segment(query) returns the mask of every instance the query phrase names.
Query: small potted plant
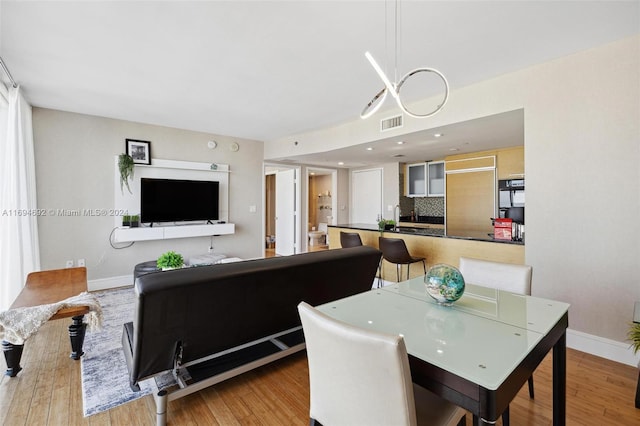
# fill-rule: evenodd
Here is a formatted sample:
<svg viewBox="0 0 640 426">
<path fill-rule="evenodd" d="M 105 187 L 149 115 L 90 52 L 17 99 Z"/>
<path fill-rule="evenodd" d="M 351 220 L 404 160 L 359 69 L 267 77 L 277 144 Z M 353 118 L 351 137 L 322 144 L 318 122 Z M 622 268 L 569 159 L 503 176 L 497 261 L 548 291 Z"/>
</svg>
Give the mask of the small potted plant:
<svg viewBox="0 0 640 426">
<path fill-rule="evenodd" d="M 129 215 L 123 215 L 122 218 L 122 226 L 125 227 L 129 227 L 131 223 L 131 216 Z"/>
<path fill-rule="evenodd" d="M 173 251 L 169 251 L 162 254 L 157 260 L 157 268 L 164 271 L 183 267 L 184 263 L 183 256 Z"/>
<path fill-rule="evenodd" d="M 640 351 L 640 323 L 632 323 L 628 332 L 627 336 L 630 341 L 631 341 L 631 346 L 634 350 L 634 354 Z"/>
<path fill-rule="evenodd" d="M 129 192 L 132 193 L 129 184 L 129 180 L 133 178 L 134 172 L 134 162 L 132 157 L 125 153 L 121 153 L 118 158 L 118 166 L 120 177 L 120 183 L 122 193 L 123 191 L 123 186 L 127 185 L 126 186 Z"/>
<path fill-rule="evenodd" d="M 133 215 L 131 216 L 130 217 L 130 226 L 133 227 L 138 227 L 139 225 L 139 215 Z"/>
<path fill-rule="evenodd" d="M 396 222 L 394 220 L 380 219 L 379 218 L 378 224 L 379 230 L 381 233 L 386 230 L 392 230 L 395 226 Z"/>
</svg>

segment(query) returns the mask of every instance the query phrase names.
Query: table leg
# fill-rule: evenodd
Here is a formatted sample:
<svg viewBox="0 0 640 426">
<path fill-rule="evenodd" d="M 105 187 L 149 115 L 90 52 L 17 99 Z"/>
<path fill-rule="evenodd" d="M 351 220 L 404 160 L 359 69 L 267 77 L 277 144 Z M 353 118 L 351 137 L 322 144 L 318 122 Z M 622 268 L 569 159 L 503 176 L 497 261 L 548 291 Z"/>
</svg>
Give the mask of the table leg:
<svg viewBox="0 0 640 426">
<path fill-rule="evenodd" d="M 553 426 L 561 426 L 565 425 L 566 419 L 566 333 L 565 331 L 553 347 Z"/>
<path fill-rule="evenodd" d="M 489 424 L 494 424 L 498 423 L 496 421 L 490 422 L 488 422 L 482 419 L 478 416 L 477 415 L 473 415 L 473 419 L 472 424 L 475 426 L 485 426 Z M 502 415 L 502 421 L 503 426 L 509 426 L 510 421 L 509 418 L 509 406 Z"/>
<path fill-rule="evenodd" d="M 639 372 L 637 384 L 635 400 L 635 406 L 636 408 L 640 408 L 640 370 Z"/>
<path fill-rule="evenodd" d="M 510 413 L 509 406 L 507 406 L 506 410 L 503 412 L 501 417 L 503 426 L 509 426 L 510 424 Z"/>
<path fill-rule="evenodd" d="M 489 424 L 486 422 L 478 416 L 474 414 L 472 424 L 475 426 L 486 426 Z"/>
<path fill-rule="evenodd" d="M 84 353 L 82 350 L 86 329 L 86 325 L 83 321 L 84 315 L 81 315 L 72 317 L 72 324 L 68 327 L 71 344 L 72 351 L 70 357 L 75 360 L 79 360 Z"/>
<path fill-rule="evenodd" d="M 24 345 L 15 345 L 3 340 L 2 343 L 2 347 L 7 367 L 5 374 L 10 377 L 15 377 L 21 369 L 20 365 L 21 356 L 23 351 Z"/>
</svg>

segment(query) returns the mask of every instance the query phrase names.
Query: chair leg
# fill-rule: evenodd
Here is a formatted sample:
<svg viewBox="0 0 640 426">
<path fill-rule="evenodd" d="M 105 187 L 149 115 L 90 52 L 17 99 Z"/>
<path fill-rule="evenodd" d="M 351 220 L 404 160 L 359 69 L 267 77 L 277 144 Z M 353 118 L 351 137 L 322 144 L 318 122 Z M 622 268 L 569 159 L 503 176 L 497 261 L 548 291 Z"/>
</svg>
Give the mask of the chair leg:
<svg viewBox="0 0 640 426">
<path fill-rule="evenodd" d="M 407 280 L 409 280 L 410 274 L 410 264 L 407 264 Z"/>
<path fill-rule="evenodd" d="M 533 376 L 531 376 L 528 380 L 528 387 L 529 391 L 530 399 L 534 399 L 534 391 Z"/>
<path fill-rule="evenodd" d="M 426 263 L 424 259 L 422 260 L 424 273 L 425 275 L 427 274 L 426 267 Z"/>
</svg>

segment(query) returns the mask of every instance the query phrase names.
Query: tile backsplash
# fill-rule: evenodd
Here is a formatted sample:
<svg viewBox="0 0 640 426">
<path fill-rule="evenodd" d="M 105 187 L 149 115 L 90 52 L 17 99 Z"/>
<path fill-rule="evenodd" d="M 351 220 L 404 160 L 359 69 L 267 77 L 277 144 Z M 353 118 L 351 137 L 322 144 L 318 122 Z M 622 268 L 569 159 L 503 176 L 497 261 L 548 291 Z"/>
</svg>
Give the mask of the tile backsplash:
<svg viewBox="0 0 640 426">
<path fill-rule="evenodd" d="M 401 215 L 409 215 L 411 210 L 414 210 L 416 215 L 425 216 L 444 216 L 444 197 L 410 197 L 400 196 L 400 205 Z"/>
</svg>

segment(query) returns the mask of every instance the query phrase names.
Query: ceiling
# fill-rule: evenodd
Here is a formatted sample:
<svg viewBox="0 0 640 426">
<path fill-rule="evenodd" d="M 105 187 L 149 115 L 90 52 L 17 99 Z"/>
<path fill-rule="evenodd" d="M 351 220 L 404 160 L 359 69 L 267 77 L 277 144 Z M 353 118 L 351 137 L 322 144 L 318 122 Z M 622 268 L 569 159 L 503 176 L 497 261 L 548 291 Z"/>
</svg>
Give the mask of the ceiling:
<svg viewBox="0 0 640 426">
<path fill-rule="evenodd" d="M 451 155 L 524 145 L 524 111 L 520 109 L 508 112 L 431 129 L 378 140 L 373 142 L 325 152 L 277 159 L 287 163 L 299 163 L 331 168 L 340 167 L 349 168 L 394 162 L 416 162 L 438 160 Z"/>
<path fill-rule="evenodd" d="M 361 109 L 383 85 L 363 55 L 368 49 L 392 77 L 424 65 L 444 72 L 453 89 L 629 36 L 640 32 L 640 1 L 404 1 L 399 3 L 398 51 L 395 64 L 393 1 L 87 1 L 0 1 L 0 54 L 29 101 L 35 106 L 264 141 L 269 141 L 358 119 Z M 421 159 L 456 147 L 481 146 L 483 136 L 521 135 L 522 112 L 515 112 L 440 130 L 448 136 L 437 140 L 427 134 L 405 136 L 405 144 L 394 147 L 398 154 L 420 147 Z M 362 146 L 323 155 L 332 161 L 352 161 L 345 157 L 355 153 L 354 162 L 373 161 L 382 150 L 369 151 L 369 160 L 363 160 Z M 425 89 L 406 90 L 406 102 L 435 94 L 425 83 Z M 317 157 L 296 159 L 322 164 L 326 164 Z M 388 161 L 391 151 L 384 153 L 384 161 Z"/>
</svg>

